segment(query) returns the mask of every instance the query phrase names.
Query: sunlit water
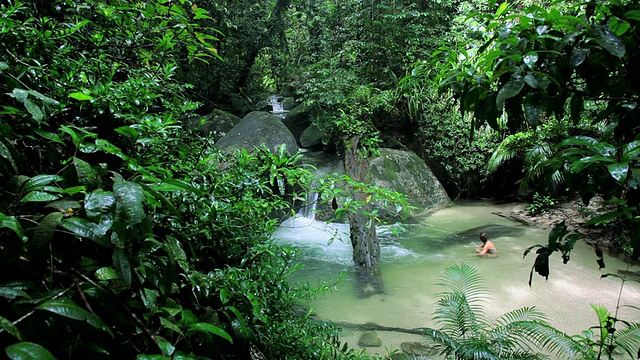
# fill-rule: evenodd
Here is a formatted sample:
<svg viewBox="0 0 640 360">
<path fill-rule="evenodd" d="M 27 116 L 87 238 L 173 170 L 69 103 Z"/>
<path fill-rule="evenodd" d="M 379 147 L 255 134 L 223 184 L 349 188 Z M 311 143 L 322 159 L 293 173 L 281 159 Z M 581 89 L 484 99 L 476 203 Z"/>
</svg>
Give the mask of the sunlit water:
<svg viewBox="0 0 640 360">
<path fill-rule="evenodd" d="M 338 322 L 364 324 L 370 322 L 389 327 L 415 328 L 427 326 L 437 327 L 431 319 L 437 293 L 446 289 L 435 285 L 443 270 L 452 265 L 466 263 L 477 268 L 485 279 L 484 285 L 490 290 L 491 296 L 486 299 L 486 310 L 491 320 L 511 310 L 533 306 L 547 314 L 550 324 L 569 334 L 576 334 L 598 323 L 591 304 L 603 305 L 614 312 L 621 289 L 621 280 L 611 277 L 601 278 L 601 275 L 622 270 L 638 271 L 638 266 L 605 255 L 606 268 L 599 271 L 593 249 L 581 242 L 572 250 L 570 263 L 564 265 L 558 253 L 550 258 L 550 275 L 548 281 L 534 273 L 532 287 L 528 286 L 529 276 L 535 256 L 534 251 L 523 259 L 523 251 L 533 244 L 546 244 L 549 231 L 526 226 L 495 214 L 509 212 L 514 205 L 496 205 L 485 203 L 462 203 L 439 211 L 428 217 L 420 224 L 411 226 L 396 236 L 384 228 L 380 229 L 382 258 L 380 266 L 386 293 L 365 298 L 357 298 L 347 225 L 329 224 L 301 219 L 285 222 L 274 235 L 281 244 L 290 245 L 299 250 L 299 260 L 304 266 L 291 281 L 316 283 L 335 280 L 343 272 L 345 278 L 335 286 L 335 290 L 317 299 L 310 305 L 320 318 Z M 474 256 L 478 233 L 459 235 L 464 231 L 488 225 L 496 225 L 494 232 L 487 228 L 487 236 L 496 245 L 499 255 L 493 258 Z M 368 348 L 368 352 L 386 354 L 393 349 L 399 349 L 402 342 L 425 340 L 418 335 L 384 331 L 377 333 L 383 342 L 381 348 Z M 629 280 L 622 289 L 620 304 L 640 305 L 640 284 Z M 620 309 L 619 318 L 635 322 L 640 321 L 640 311 L 626 307 Z M 343 339 L 356 349 L 360 331 L 345 328 Z"/>
</svg>

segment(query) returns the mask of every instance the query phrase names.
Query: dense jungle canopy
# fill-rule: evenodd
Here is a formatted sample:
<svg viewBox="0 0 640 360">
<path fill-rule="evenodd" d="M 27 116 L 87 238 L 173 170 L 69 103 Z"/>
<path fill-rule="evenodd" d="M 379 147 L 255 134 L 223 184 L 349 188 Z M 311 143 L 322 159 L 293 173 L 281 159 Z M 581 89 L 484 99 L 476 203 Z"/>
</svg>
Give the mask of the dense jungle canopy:
<svg viewBox="0 0 640 360">
<path fill-rule="evenodd" d="M 351 225 L 370 232 L 377 220 L 371 199 L 407 206 L 402 195 L 362 184 L 366 163 L 384 147 L 412 150 L 429 165 L 452 198 L 519 198 L 530 202 L 530 211 L 544 211 L 556 202 L 577 196 L 587 203 L 595 195 L 605 200 L 607 211 L 591 218 L 587 226 L 611 228 L 611 248 L 636 260 L 640 257 L 640 164 L 640 4 L 631 0 L 558 1 L 396 0 L 198 0 L 5 0 L 0 3 L 0 344 L 2 355 L 12 359 L 358 359 L 375 358 L 341 343 L 338 326 L 317 320 L 300 305 L 327 289 L 289 283 L 286 278 L 295 271 L 294 250 L 276 245 L 270 235 L 308 189 L 312 174 L 298 163 L 299 155 L 261 147 L 229 153 L 214 146 L 220 134 L 195 131 L 194 121 L 221 112 L 239 117 L 264 109 L 269 94 L 292 98 L 320 133 L 324 150 L 342 157 L 348 165 L 347 177 L 326 180 L 320 201 L 331 202 L 337 194 L 331 184 L 347 182 L 354 195 L 350 207 L 336 203 L 336 213 L 346 213 Z M 598 337 L 570 338 L 541 323 L 534 313 L 510 318 L 521 338 L 504 340 L 499 329 L 487 330 L 461 347 L 443 330 L 424 334 L 443 341 L 443 353 L 455 359 L 538 358 L 522 339 L 539 340 L 541 347 L 561 357 L 595 359 L 617 350 L 638 351 L 640 327 L 633 321 L 624 325 L 601 308 Z M 456 284 L 458 272 L 478 277 L 464 266 L 446 273 L 456 310 L 441 302 L 441 313 L 473 312 L 467 301 L 474 284 Z M 539 254 L 540 261 L 557 250 L 565 256 L 577 239 L 557 231 Z M 497 343 L 511 351 L 496 356 Z"/>
</svg>

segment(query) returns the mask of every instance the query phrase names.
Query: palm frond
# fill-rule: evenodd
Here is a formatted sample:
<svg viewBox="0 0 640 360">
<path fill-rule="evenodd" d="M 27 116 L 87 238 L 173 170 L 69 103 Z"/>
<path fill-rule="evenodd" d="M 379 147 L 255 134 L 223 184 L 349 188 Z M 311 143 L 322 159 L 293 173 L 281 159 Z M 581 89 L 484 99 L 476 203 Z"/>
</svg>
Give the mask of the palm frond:
<svg viewBox="0 0 640 360">
<path fill-rule="evenodd" d="M 473 336 L 478 332 L 478 320 L 476 316 L 476 312 L 470 307 L 464 294 L 456 293 L 441 294 L 441 297 L 436 304 L 433 319 L 437 322 L 442 325 L 442 329 L 457 337 L 462 338 Z"/>
<path fill-rule="evenodd" d="M 425 332 L 425 335 L 431 339 L 436 343 L 435 347 L 439 350 L 441 355 L 453 355 L 453 350 L 459 348 L 459 344 L 454 337 L 449 336 L 446 332 L 436 329 L 428 328 L 424 328 Z"/>
<path fill-rule="evenodd" d="M 514 158 L 518 155 L 518 151 L 510 146 L 510 142 L 505 139 L 505 140 L 501 142 L 492 154 L 487 163 L 487 172 L 491 173 L 495 172 L 501 165 Z"/>
<path fill-rule="evenodd" d="M 633 358 L 637 355 L 640 348 L 640 323 L 634 323 L 629 325 L 626 329 L 615 331 L 615 344 L 623 349 L 628 354 Z"/>
<path fill-rule="evenodd" d="M 468 302 L 471 304 L 481 301 L 489 293 L 486 287 L 483 286 L 481 276 L 477 269 L 467 264 L 464 263 L 459 265 L 455 265 L 445 269 L 437 285 L 446 287 L 451 290 L 445 293 L 453 292 L 454 293 L 464 294 Z"/>
<path fill-rule="evenodd" d="M 585 350 L 583 344 L 565 333 L 556 329 L 550 325 L 542 322 L 534 322 L 533 324 L 529 324 L 526 326 L 527 338 L 529 341 L 544 350 L 554 355 L 558 358 L 575 359 L 580 354 L 584 354 Z"/>
</svg>

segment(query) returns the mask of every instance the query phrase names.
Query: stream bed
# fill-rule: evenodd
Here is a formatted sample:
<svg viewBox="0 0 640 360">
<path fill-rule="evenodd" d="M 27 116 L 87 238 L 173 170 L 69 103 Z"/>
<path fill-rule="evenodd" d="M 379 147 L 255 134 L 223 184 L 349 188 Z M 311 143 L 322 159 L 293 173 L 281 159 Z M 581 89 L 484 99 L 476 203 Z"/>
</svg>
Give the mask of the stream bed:
<svg viewBox="0 0 640 360">
<path fill-rule="evenodd" d="M 547 244 L 549 231 L 524 225 L 495 214 L 509 212 L 515 204 L 498 205 L 482 202 L 458 203 L 436 212 L 423 220 L 420 224 L 407 226 L 396 235 L 387 227 L 380 227 L 381 253 L 380 267 L 386 292 L 364 298 L 358 298 L 351 257 L 352 251 L 348 236 L 348 226 L 344 224 L 328 224 L 304 218 L 291 219 L 282 224 L 273 236 L 278 242 L 298 249 L 300 262 L 305 266 L 293 275 L 291 281 L 309 282 L 313 285 L 334 280 L 343 274 L 344 278 L 328 293 L 309 304 L 319 318 L 342 323 L 374 323 L 385 327 L 416 328 L 427 326 L 438 327 L 431 319 L 438 292 L 446 289 L 436 285 L 443 270 L 452 265 L 465 263 L 476 267 L 485 280 L 483 285 L 491 292 L 485 303 L 486 314 L 492 319 L 511 310 L 534 306 L 546 314 L 550 323 L 558 329 L 572 335 L 597 324 L 597 318 L 591 304 L 603 305 L 615 313 L 617 303 L 637 306 L 640 302 L 640 283 L 628 280 L 621 289 L 621 280 L 613 277 L 600 278 L 604 274 L 640 270 L 638 265 L 631 265 L 620 259 L 605 255 L 606 268 L 599 271 L 594 250 L 582 242 L 576 244 L 568 264 L 563 264 L 559 253 L 550 257 L 550 273 L 548 281 L 534 272 L 531 288 L 528 284 L 529 276 L 535 257 L 535 250 L 523 259 L 524 249 L 536 244 Z M 388 354 L 392 349 L 400 349 L 402 342 L 425 341 L 423 336 L 389 331 L 377 331 L 382 343 L 380 347 L 366 348 L 371 353 Z M 498 257 L 476 257 L 474 248 L 479 244 L 478 236 L 483 230 L 498 249 Z M 617 317 L 633 322 L 640 322 L 640 311 L 622 306 Z M 356 349 L 361 330 L 344 328 L 342 338 Z"/>
</svg>

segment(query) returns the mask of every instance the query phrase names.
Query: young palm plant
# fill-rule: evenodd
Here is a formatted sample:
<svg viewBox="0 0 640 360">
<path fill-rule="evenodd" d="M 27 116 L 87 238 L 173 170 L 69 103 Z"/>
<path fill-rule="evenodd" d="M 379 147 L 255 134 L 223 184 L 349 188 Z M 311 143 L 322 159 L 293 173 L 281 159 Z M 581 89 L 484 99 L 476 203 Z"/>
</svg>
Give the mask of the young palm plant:
<svg viewBox="0 0 640 360">
<path fill-rule="evenodd" d="M 492 322 L 484 311 L 484 301 L 489 291 L 481 284 L 481 277 L 477 269 L 467 264 L 461 264 L 445 269 L 438 285 L 446 287 L 448 290 L 441 293 L 435 307 L 434 320 L 441 325 L 440 329 L 425 328 L 427 336 L 435 341 L 436 345 L 447 359 L 466 360 L 544 359 L 548 358 L 545 354 L 536 353 L 536 349 L 552 349 L 559 353 L 571 352 L 574 343 L 563 333 L 554 329 L 546 323 L 545 315 L 533 307 L 525 307 L 504 314 Z"/>
</svg>

